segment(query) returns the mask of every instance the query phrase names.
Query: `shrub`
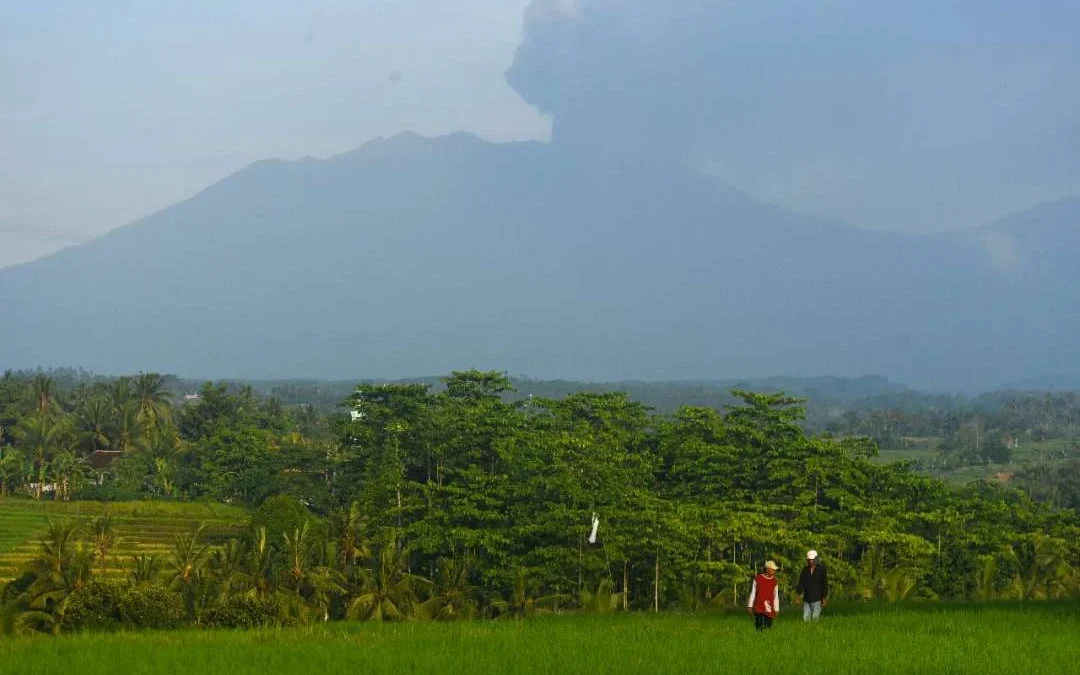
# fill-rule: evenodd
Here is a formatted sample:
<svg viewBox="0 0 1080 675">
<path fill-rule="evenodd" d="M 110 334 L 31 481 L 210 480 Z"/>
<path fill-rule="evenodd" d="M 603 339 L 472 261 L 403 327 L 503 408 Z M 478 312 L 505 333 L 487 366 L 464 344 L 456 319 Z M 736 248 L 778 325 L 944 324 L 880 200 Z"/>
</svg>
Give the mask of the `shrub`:
<svg viewBox="0 0 1080 675">
<path fill-rule="evenodd" d="M 67 630 L 111 631 L 122 628 L 141 629 L 167 629 L 181 627 L 184 622 L 184 611 L 183 600 L 179 594 L 161 586 L 149 586 L 129 587 L 118 581 L 95 580 L 74 592 L 69 600 L 63 626 Z"/>
<path fill-rule="evenodd" d="M 165 587 L 156 585 L 143 585 L 126 588 L 119 600 L 119 610 L 124 625 L 129 627 L 151 629 L 167 629 L 180 627 L 184 624 L 185 614 L 183 598 L 180 594 Z"/>
<path fill-rule="evenodd" d="M 284 615 L 279 604 L 272 599 L 264 599 L 241 596 L 235 596 L 201 613 L 200 625 L 209 628 L 235 628 L 246 629 L 264 627 L 277 627 L 293 625 L 296 621 Z"/>
<path fill-rule="evenodd" d="M 64 630 L 76 630 L 109 631 L 119 629 L 122 625 L 119 609 L 120 598 L 126 588 L 120 583 L 114 581 L 94 580 L 73 592 L 69 598 L 63 624 Z"/>
<path fill-rule="evenodd" d="M 73 494 L 73 498 L 79 501 L 98 501 L 102 502 L 133 501 L 141 499 L 144 495 L 136 490 L 110 485 L 85 485 Z"/>
</svg>

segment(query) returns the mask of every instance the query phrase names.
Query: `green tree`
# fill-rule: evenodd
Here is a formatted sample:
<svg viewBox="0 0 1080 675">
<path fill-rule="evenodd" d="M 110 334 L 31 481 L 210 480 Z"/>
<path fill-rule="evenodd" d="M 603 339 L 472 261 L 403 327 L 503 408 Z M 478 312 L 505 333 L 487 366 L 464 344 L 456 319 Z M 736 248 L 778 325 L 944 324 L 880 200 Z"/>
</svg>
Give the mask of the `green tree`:
<svg viewBox="0 0 1080 675">
<path fill-rule="evenodd" d="M 37 411 L 21 421 L 17 434 L 20 448 L 25 455 L 34 481 L 32 493 L 35 499 L 41 499 L 49 474 L 50 463 L 56 455 L 69 449 L 71 445 L 71 429 L 66 419 L 49 412 Z"/>
</svg>

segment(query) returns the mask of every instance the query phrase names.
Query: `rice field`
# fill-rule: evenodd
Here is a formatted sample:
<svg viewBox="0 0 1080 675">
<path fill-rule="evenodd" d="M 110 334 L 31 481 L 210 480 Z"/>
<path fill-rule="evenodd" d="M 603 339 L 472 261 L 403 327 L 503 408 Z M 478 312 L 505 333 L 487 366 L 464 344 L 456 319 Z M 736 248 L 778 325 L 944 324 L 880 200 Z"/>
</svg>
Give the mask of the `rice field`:
<svg viewBox="0 0 1080 675">
<path fill-rule="evenodd" d="M 243 510 L 218 504 L 162 502 L 61 502 L 9 499 L 0 501 L 0 585 L 14 578 L 22 567 L 39 552 L 39 537 L 45 529 L 48 519 L 73 519 L 89 523 L 93 518 L 108 513 L 112 515 L 119 541 L 109 555 L 106 567 L 98 572 L 107 578 L 125 576 L 133 556 L 153 554 L 164 558 L 171 552 L 174 535 L 191 530 L 196 523 L 204 523 L 204 541 L 216 544 L 242 532 L 248 515 Z"/>
<path fill-rule="evenodd" d="M 31 675 L 68 672 L 93 675 L 117 672 L 165 675 L 199 673 L 324 675 L 329 672 L 474 674 L 613 673 L 689 674 L 714 672 L 765 675 L 935 673 L 986 675 L 997 673 L 1036 673 L 1063 675 L 1080 672 L 1080 607 L 1074 604 L 1019 604 L 1011 606 L 929 606 L 833 613 L 816 625 L 804 625 L 796 615 L 781 615 L 770 633 L 755 634 L 750 617 L 733 615 L 629 615 L 548 617 L 523 621 L 492 621 L 475 623 L 333 624 L 313 628 L 255 632 L 199 632 L 92 634 L 0 641 L 0 673 Z"/>
</svg>

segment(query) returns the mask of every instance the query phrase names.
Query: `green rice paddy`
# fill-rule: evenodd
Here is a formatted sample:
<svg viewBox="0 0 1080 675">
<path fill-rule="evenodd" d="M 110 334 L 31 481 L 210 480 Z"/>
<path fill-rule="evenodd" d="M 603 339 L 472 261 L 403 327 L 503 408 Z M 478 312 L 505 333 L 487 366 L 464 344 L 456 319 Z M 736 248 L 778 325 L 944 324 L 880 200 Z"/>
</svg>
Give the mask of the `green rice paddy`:
<svg viewBox="0 0 1080 675">
<path fill-rule="evenodd" d="M 358 673 L 372 674 L 435 673 L 441 674 L 634 673 L 669 674 L 726 673 L 771 675 L 933 673 L 984 675 L 998 673 L 1080 674 L 1080 609 L 1074 604 L 1020 604 L 1009 606 L 926 606 L 830 614 L 817 625 L 805 625 L 795 613 L 781 616 L 771 632 L 755 634 L 750 617 L 726 614 L 697 616 L 663 615 L 566 616 L 517 621 L 493 621 L 472 623 L 333 624 L 311 628 L 255 632 L 182 632 L 77 635 L 0 641 L 0 673 L 31 675 L 72 672 L 88 675 L 111 673 L 156 674 L 227 673 L 231 675 Z"/>
<path fill-rule="evenodd" d="M 179 533 L 190 531 L 198 522 L 206 525 L 202 535 L 207 543 L 216 543 L 241 533 L 248 516 L 243 510 L 218 504 L 163 502 L 124 502 L 116 503 L 35 501 L 12 499 L 0 501 L 0 585 L 14 578 L 25 564 L 37 555 L 40 548 L 39 539 L 49 519 L 75 519 L 89 524 L 93 518 L 107 513 L 112 515 L 119 541 L 110 553 L 106 567 L 96 571 L 107 578 L 126 576 L 133 556 L 153 554 L 164 559 L 171 551 L 174 537 Z"/>
</svg>

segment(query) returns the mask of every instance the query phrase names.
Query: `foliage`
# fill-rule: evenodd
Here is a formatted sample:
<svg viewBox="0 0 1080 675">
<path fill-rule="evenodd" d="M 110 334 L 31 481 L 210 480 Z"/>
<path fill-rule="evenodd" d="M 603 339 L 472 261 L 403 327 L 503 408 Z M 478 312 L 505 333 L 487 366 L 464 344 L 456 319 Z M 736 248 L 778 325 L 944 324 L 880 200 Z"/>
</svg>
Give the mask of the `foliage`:
<svg viewBox="0 0 1080 675">
<path fill-rule="evenodd" d="M 95 580 L 73 593 L 64 618 L 64 627 L 68 630 L 113 630 L 122 628 L 135 629 L 169 629 L 181 627 L 185 621 L 183 598 L 177 593 L 160 586 L 150 585 L 131 586 L 122 582 Z"/>
<path fill-rule="evenodd" d="M 172 407 L 154 376 L 94 383 L 81 393 L 82 423 L 63 418 L 69 403 L 43 380 L 32 383 L 15 437 L 29 444 L 15 469 L 36 476 L 40 466 L 57 467 L 66 442 L 125 448 L 116 464 L 94 481 L 156 499 L 141 506 L 126 505 L 70 531 L 48 530 L 41 550 L 4 593 L 12 630 L 57 632 L 76 598 L 87 617 L 116 616 L 101 587 L 85 590 L 94 579 L 105 580 L 123 540 L 111 519 L 130 509 L 168 510 L 197 497 L 210 518 L 225 502 L 253 507 L 247 529 L 214 539 L 194 522 L 169 531 L 159 549 L 127 562 L 125 574 L 131 587 L 161 589 L 181 599 L 184 623 L 198 625 L 271 626 L 343 619 L 393 622 L 416 618 L 450 620 L 489 616 L 523 617 L 556 612 L 609 613 L 677 608 L 697 613 L 744 604 L 752 576 L 768 558 L 779 562 L 780 594 L 789 600 L 806 548 L 821 551 L 835 599 L 893 603 L 933 599 L 1058 600 L 1080 594 L 1080 523 L 1076 514 L 1012 488 L 980 482 L 956 488 L 914 471 L 910 464 L 881 462 L 873 439 L 808 433 L 805 401 L 786 394 L 734 390 L 725 409 L 686 406 L 664 416 L 621 393 L 588 391 L 555 398 L 513 398 L 511 381 L 502 373 L 467 371 L 448 374 L 437 388 L 415 383 L 362 384 L 346 402 L 350 413 L 318 420 L 309 408 L 292 410 L 247 388 L 207 384 L 196 399 Z M 106 420 L 96 422 L 93 401 L 103 402 Z M 997 420 L 994 410 L 982 410 L 980 420 Z"/>
</svg>

